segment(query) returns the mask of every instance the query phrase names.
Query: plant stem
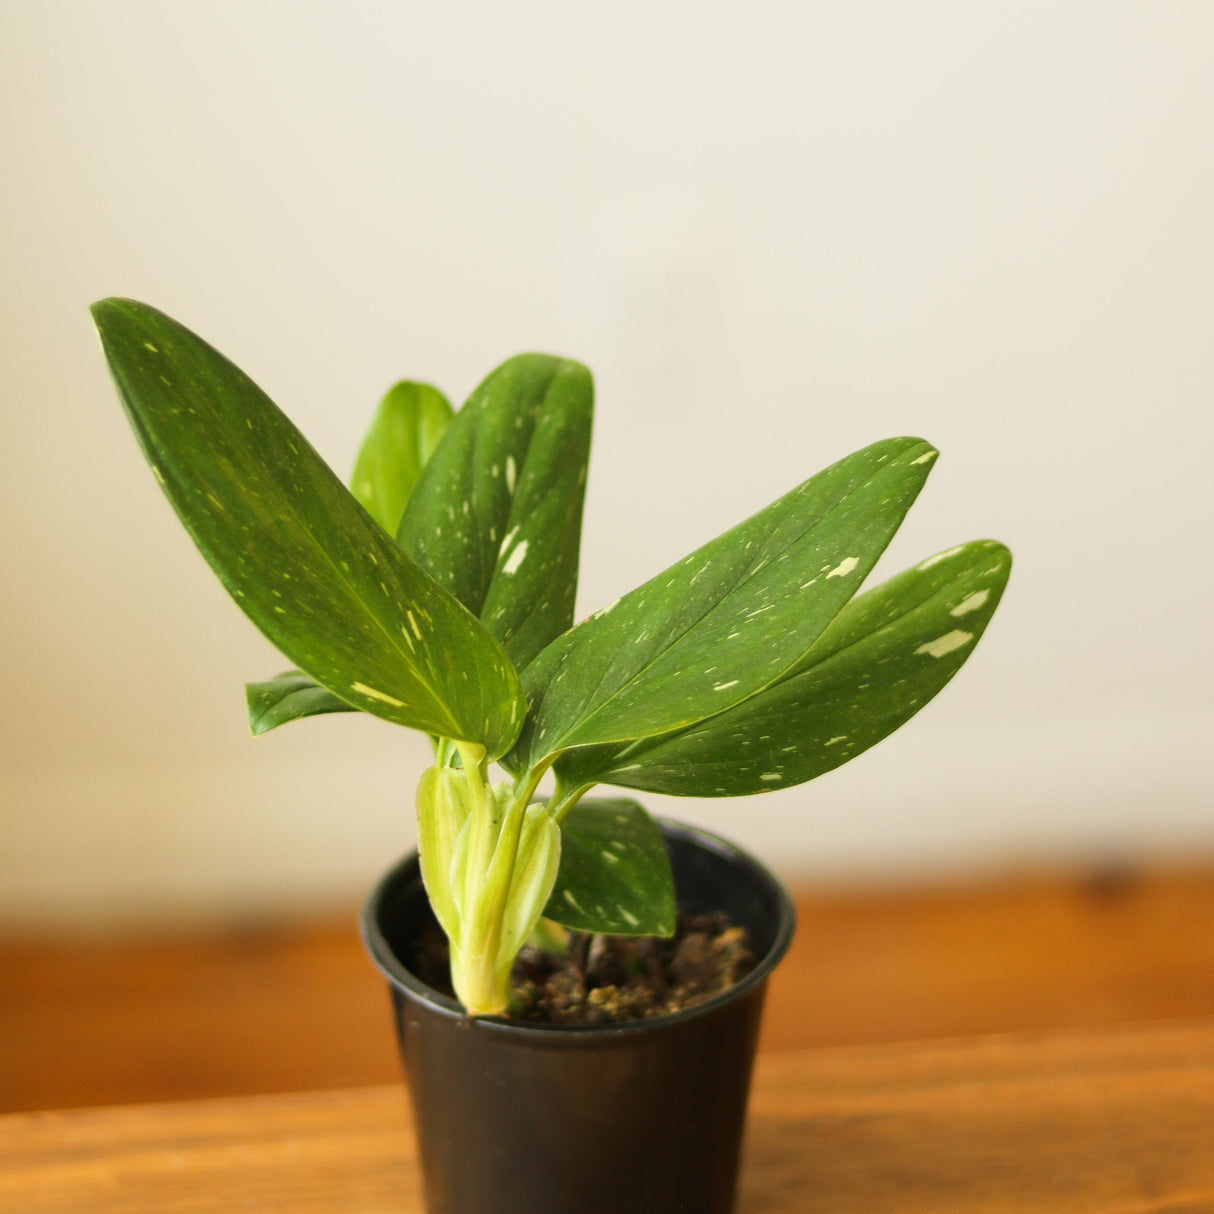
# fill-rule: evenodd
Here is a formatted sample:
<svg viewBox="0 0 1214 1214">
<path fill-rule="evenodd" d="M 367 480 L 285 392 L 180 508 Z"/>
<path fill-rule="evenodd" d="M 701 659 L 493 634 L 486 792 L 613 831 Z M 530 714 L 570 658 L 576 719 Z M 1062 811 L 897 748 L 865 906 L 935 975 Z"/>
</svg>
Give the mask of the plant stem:
<svg viewBox="0 0 1214 1214">
<path fill-rule="evenodd" d="M 563 787 L 558 776 L 556 791 L 549 805 L 549 811 L 558 825 L 562 824 L 568 814 L 576 804 L 578 800 L 595 786 L 589 783 L 582 785 L 570 790 Z"/>
<path fill-rule="evenodd" d="M 455 739 L 447 743 L 446 754 L 450 759 L 452 747 L 459 752 L 462 770 L 447 771 L 460 789 L 467 812 L 449 867 L 456 930 L 450 935 L 451 973 L 455 993 L 470 1016 L 507 1014 L 512 996 L 509 978 L 516 953 L 526 940 L 549 895 L 559 859 L 558 813 L 563 816 L 590 785 L 561 794 L 547 807 L 531 803 L 538 784 L 554 759 L 548 758 L 516 779 L 513 785 L 489 786 L 484 747 Z M 526 838 L 525 856 L 520 860 L 520 845 Z"/>
<path fill-rule="evenodd" d="M 478 744 L 454 739 L 454 744 L 460 755 L 463 767 L 468 774 L 470 780 L 474 778 L 483 785 L 485 776 L 485 748 Z"/>
<path fill-rule="evenodd" d="M 512 791 L 513 798 L 515 803 L 521 803 L 525 806 L 529 804 L 543 776 L 558 756 L 552 755 L 542 760 L 536 767 L 529 769 L 522 775 L 515 780 Z"/>
</svg>

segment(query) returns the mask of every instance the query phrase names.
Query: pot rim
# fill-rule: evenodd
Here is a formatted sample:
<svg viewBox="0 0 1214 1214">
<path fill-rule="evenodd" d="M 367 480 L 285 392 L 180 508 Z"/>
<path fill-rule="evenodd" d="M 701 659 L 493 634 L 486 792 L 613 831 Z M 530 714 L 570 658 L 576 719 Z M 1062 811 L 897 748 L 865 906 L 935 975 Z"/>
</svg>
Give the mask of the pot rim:
<svg viewBox="0 0 1214 1214">
<path fill-rule="evenodd" d="M 657 820 L 664 834 L 682 838 L 743 866 L 773 891 L 778 907 L 778 926 L 772 943 L 753 970 L 731 988 L 680 1010 L 639 1020 L 599 1025 L 576 1025 L 537 1023 L 496 1016 L 468 1017 L 462 1005 L 420 981 L 402 964 L 380 930 L 378 919 L 384 895 L 405 868 L 415 863 L 417 851 L 411 851 L 388 870 L 371 890 L 363 906 L 360 923 L 363 943 L 375 964 L 392 985 L 435 1013 L 497 1035 L 535 1038 L 539 1036 L 619 1037 L 657 1031 L 668 1025 L 706 1015 L 759 987 L 787 952 L 795 927 L 795 907 L 785 885 L 765 864 L 734 843 L 704 829 L 660 816 Z"/>
</svg>

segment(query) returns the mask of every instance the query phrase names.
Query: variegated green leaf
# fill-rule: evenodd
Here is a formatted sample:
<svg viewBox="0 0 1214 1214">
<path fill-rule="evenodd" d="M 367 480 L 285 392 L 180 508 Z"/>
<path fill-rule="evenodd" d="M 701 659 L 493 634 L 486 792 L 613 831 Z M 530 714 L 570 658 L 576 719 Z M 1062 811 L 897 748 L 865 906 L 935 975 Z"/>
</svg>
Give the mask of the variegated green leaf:
<svg viewBox="0 0 1214 1214">
<path fill-rule="evenodd" d="M 288 671 L 272 679 L 245 685 L 248 715 L 251 732 L 255 735 L 261 735 L 285 723 L 312 716 L 340 712 L 353 712 L 358 710 L 299 671 Z"/>
<path fill-rule="evenodd" d="M 509 747 L 522 723 L 523 704 L 515 671 L 499 645 L 467 611 L 400 549 L 351 496 L 289 420 L 243 372 L 191 332 L 154 309 L 132 301 L 112 299 L 94 305 L 93 313 L 118 391 L 155 474 L 195 543 L 244 612 L 297 667 L 341 698 L 363 710 L 403 725 L 483 745 L 492 758 Z"/>
<path fill-rule="evenodd" d="M 390 535 L 395 535 L 403 509 L 420 473 L 452 419 L 451 406 L 440 391 L 427 384 L 401 380 L 383 397 L 360 451 L 351 480 L 351 493 Z M 298 671 L 271 680 L 246 685 L 250 724 L 255 736 L 279 725 L 310 716 L 356 710 Z"/>
<path fill-rule="evenodd" d="M 883 551 L 920 490 L 937 452 L 922 439 L 902 438 L 878 442 L 842 460 L 557 639 L 523 672 L 524 687 L 531 707 L 522 737 L 507 763 L 525 768 L 569 748 L 656 736 L 716 715 L 774 682 L 792 670 L 855 591 Z"/>
<path fill-rule="evenodd" d="M 555 886 L 543 912 L 544 916 L 575 930 L 622 935 L 651 935 L 668 937 L 674 934 L 676 907 L 672 872 L 658 826 L 639 803 L 625 798 L 582 798 L 567 815 L 561 827 L 561 858 Z"/>
<path fill-rule="evenodd" d="M 402 516 L 397 536 L 403 548 L 474 614 L 501 643 L 519 670 L 571 623 L 578 575 L 578 551 L 593 408 L 593 384 L 588 370 L 579 363 L 543 355 L 523 355 L 509 360 L 488 376 L 458 412 L 420 478 Z"/>
<path fill-rule="evenodd" d="M 453 413 L 449 402 L 439 390 L 427 384 L 402 380 L 389 390 L 380 403 L 356 461 L 350 484 L 353 495 L 390 535 L 396 535 L 403 510 L 422 471 L 450 423 Z"/>
<path fill-rule="evenodd" d="M 1012 565 L 1009 550 L 994 541 L 975 541 L 934 556 L 848 603 L 789 676 L 730 709 L 679 732 L 630 745 L 573 750 L 558 760 L 557 770 L 566 784 L 605 783 L 675 795 L 734 796 L 763 792 L 804 782 L 843 764 L 896 730 L 939 692 L 973 651 L 1000 599 Z"/>
</svg>

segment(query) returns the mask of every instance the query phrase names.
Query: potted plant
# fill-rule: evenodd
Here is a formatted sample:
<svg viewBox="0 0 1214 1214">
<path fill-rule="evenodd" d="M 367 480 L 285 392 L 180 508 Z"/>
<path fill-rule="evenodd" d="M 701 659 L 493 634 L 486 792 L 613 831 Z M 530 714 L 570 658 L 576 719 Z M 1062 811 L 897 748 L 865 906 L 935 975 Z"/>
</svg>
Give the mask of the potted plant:
<svg viewBox="0 0 1214 1214">
<path fill-rule="evenodd" d="M 240 607 L 295 667 L 246 689 L 253 733 L 316 714 L 359 710 L 431 735 L 435 759 L 417 787 L 419 853 L 392 870 L 369 899 L 363 929 L 373 956 L 392 984 L 432 1213 L 731 1209 L 743 1112 L 765 980 L 792 935 L 789 899 L 762 866 L 720 839 L 651 818 L 635 800 L 587 796 L 598 784 L 684 795 L 737 797 L 795 785 L 840 765 L 892 732 L 934 696 L 973 651 L 1001 596 L 1011 565 L 1006 548 L 985 539 L 944 550 L 864 594 L 856 594 L 923 485 L 938 452 L 919 438 L 887 439 L 847 456 L 619 600 L 572 626 L 593 400 L 591 376 L 579 363 L 542 355 L 520 355 L 492 372 L 457 413 L 433 386 L 402 381 L 381 402 L 347 490 L 281 411 L 237 367 L 181 325 L 141 303 L 110 298 L 92 310 L 119 394 L 153 471 L 197 545 Z M 723 995 L 625 1023 L 566 1026 L 519 1021 L 511 971 L 528 940 L 560 950 L 559 928 L 614 937 L 669 937 L 676 929 L 676 900 L 685 913 L 725 912 L 751 935 L 755 967 Z M 447 939 L 453 998 L 419 976 L 418 948 L 435 919 Z"/>
</svg>

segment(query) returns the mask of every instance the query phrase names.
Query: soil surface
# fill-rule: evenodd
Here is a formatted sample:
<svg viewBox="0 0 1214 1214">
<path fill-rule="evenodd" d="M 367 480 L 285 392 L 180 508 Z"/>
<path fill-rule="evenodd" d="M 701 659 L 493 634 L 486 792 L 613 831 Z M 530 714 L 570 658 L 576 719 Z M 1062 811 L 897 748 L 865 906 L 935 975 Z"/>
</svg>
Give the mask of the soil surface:
<svg viewBox="0 0 1214 1214">
<path fill-rule="evenodd" d="M 516 1001 L 510 1016 L 534 1022 L 558 1024 L 600 1024 L 626 1022 L 681 1010 L 732 987 L 754 968 L 756 960 L 745 928 L 733 926 L 723 913 L 687 916 L 680 913 L 673 938 L 601 936 L 570 932 L 566 954 L 559 955 L 526 946 L 515 962 L 512 978 Z M 409 968 L 425 983 L 451 997 L 447 941 L 436 925 L 419 939 Z"/>
</svg>

